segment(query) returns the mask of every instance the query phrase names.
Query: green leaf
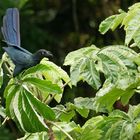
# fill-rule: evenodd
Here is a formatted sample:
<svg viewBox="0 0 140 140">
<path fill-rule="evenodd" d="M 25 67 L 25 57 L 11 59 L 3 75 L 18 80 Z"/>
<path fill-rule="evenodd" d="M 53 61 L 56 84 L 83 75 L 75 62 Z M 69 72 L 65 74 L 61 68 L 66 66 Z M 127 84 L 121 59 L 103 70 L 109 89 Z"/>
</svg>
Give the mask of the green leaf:
<svg viewBox="0 0 140 140">
<path fill-rule="evenodd" d="M 6 112 L 5 108 L 0 105 L 0 117 L 1 115 L 4 119 L 6 116 Z"/>
<path fill-rule="evenodd" d="M 87 126 L 82 132 L 82 135 L 80 136 L 78 140 L 100 140 L 101 136 L 102 130 L 98 129 L 94 129 L 94 127 L 93 127 L 91 125 Z"/>
<path fill-rule="evenodd" d="M 87 140 L 94 139 L 94 135 L 95 135 L 95 139 L 113 140 L 129 140 L 133 139 L 136 134 L 136 128 L 138 128 L 137 123 L 137 119 L 139 123 L 140 121 L 140 119 L 138 119 L 140 114 L 140 110 L 139 106 L 130 106 L 130 109 L 128 113 L 123 112 L 119 110 L 116 110 L 110 113 L 108 117 L 102 116 L 100 116 L 94 117 L 90 119 L 83 125 L 81 135 L 80 135 L 78 140 L 82 140 L 87 139 Z M 135 111 L 137 113 L 134 115 Z M 95 131 L 96 133 L 94 133 Z M 97 135 L 95 134 L 97 133 Z M 86 136 L 87 134 L 87 138 Z M 138 134 L 138 131 L 137 132 Z"/>
<path fill-rule="evenodd" d="M 140 54 L 137 54 L 133 59 L 134 62 L 139 66 L 140 66 Z"/>
<path fill-rule="evenodd" d="M 56 138 L 56 140 L 64 140 L 68 139 L 66 135 L 67 134 L 64 134 L 64 132 L 67 133 L 70 134 L 68 133 L 72 134 L 70 133 L 75 133 L 76 129 L 80 128 L 79 127 L 76 123 L 72 121 L 72 122 L 69 123 L 65 122 L 59 122 L 55 123 L 55 124 L 52 128 Z M 58 126 L 62 129 L 64 129 L 62 130 L 65 131 L 63 132 L 57 127 L 55 126 Z M 73 138 L 75 138 L 74 136 Z"/>
<path fill-rule="evenodd" d="M 139 48 L 140 48 L 140 26 L 139 28 L 134 36 L 134 41 Z"/>
<path fill-rule="evenodd" d="M 80 135 L 78 140 L 92 140 L 90 139 L 100 140 L 102 134 L 102 130 L 97 128 L 96 129 L 96 124 L 97 124 L 103 120 L 103 117 L 101 116 L 96 116 L 98 117 L 94 117 L 90 119 L 86 122 L 82 128 L 83 129 L 81 133 L 81 137 Z"/>
<path fill-rule="evenodd" d="M 139 8 L 134 6 L 133 8 L 130 7 L 128 12 L 127 13 L 127 14 L 122 23 L 122 25 L 125 25 L 124 29 L 126 29 L 127 28 L 129 23 L 131 20 L 131 18 L 132 20 L 134 16 L 135 18 L 136 12 Z M 135 8 L 134 9 L 134 7 L 135 7 Z"/>
<path fill-rule="evenodd" d="M 89 97 L 83 98 L 84 97 L 79 97 L 74 99 L 74 104 L 77 108 L 82 109 L 87 109 L 94 110 L 94 106 L 93 105 L 94 101 L 93 98 L 87 98 Z"/>
<path fill-rule="evenodd" d="M 140 117 L 140 104 L 133 106 L 130 105 L 129 109 L 128 114 L 133 121 L 134 119 L 137 120 L 137 119 L 140 120 L 139 115 Z"/>
<path fill-rule="evenodd" d="M 76 86 L 77 82 L 81 80 L 85 81 L 94 88 L 97 89 L 101 86 L 100 76 L 98 70 L 97 72 L 96 67 L 93 59 L 85 58 L 80 59 L 77 63 L 76 61 L 75 64 L 71 66 L 70 73 L 71 71 L 71 80 L 72 84 Z"/>
<path fill-rule="evenodd" d="M 26 98 L 25 94 L 21 89 L 20 91 L 16 93 L 15 97 L 14 97 L 11 109 L 13 109 L 14 115 L 15 113 L 15 119 L 14 117 L 15 122 L 19 123 L 21 128 L 22 128 L 23 131 L 32 133 L 37 132 L 46 131 L 48 127 L 47 126 L 43 120 L 43 118 L 38 114 L 33 106 L 32 102 L 31 102 Z"/>
<path fill-rule="evenodd" d="M 110 29 L 113 31 L 119 26 L 127 14 L 124 12 L 121 13 L 116 15 L 113 15 L 107 18 L 103 21 L 101 23 L 99 27 L 99 31 L 103 34 L 104 34 Z"/>
<path fill-rule="evenodd" d="M 115 110 L 109 114 L 109 117 L 115 117 L 126 120 L 131 121 L 131 119 L 129 115 L 125 112 L 119 110 Z"/>
<path fill-rule="evenodd" d="M 89 46 L 91 47 L 87 47 L 79 49 L 75 51 L 69 53 L 66 57 L 64 63 L 64 65 L 70 65 L 75 64 L 76 61 L 83 57 L 89 56 L 88 57 L 94 53 L 95 55 L 100 49 L 93 45 Z"/>
<path fill-rule="evenodd" d="M 34 107 L 34 110 L 35 108 L 37 112 L 46 119 L 49 120 L 54 120 L 55 118 L 55 114 L 53 110 L 47 105 L 46 105 L 40 101 L 28 91 L 25 89 L 24 94 L 25 92 L 25 95 L 29 102 L 31 102 Z"/>
<path fill-rule="evenodd" d="M 76 110 L 82 117 L 87 118 L 89 114 L 89 109 L 81 109 L 77 108 Z"/>
<path fill-rule="evenodd" d="M 119 122 L 114 123 L 114 125 L 110 127 L 112 128 L 109 128 L 106 134 L 105 139 L 107 140 L 108 139 L 113 140 L 117 139 L 118 140 L 122 140 L 123 139 L 127 140 L 127 136 L 126 138 L 125 133 L 123 130 L 125 122 L 126 121 L 117 121 Z M 123 135 L 122 133 L 123 131 Z"/>
<path fill-rule="evenodd" d="M 54 84 L 50 81 L 47 81 L 35 78 L 26 78 L 23 80 L 24 84 L 27 83 L 25 84 L 29 84 L 29 83 L 34 85 L 41 90 L 41 91 L 46 92 L 57 94 L 61 94 L 62 93 L 62 89 L 56 84 Z"/>
<path fill-rule="evenodd" d="M 44 73 L 44 77 L 45 75 L 46 79 L 50 79 L 49 80 L 54 82 L 55 83 L 63 82 L 61 80 L 61 79 L 65 81 L 67 84 L 68 82 L 68 84 L 71 88 L 71 84 L 70 79 L 67 73 L 60 67 L 53 63 L 49 61 L 45 61 L 44 58 L 41 62 L 42 64 L 47 66 L 48 68 L 49 66 L 49 70 L 45 72 Z"/>
<path fill-rule="evenodd" d="M 103 107 L 107 108 L 108 111 L 111 111 L 113 107 L 113 105 L 118 98 L 123 95 L 124 91 L 115 87 L 115 85 L 111 84 L 107 86 L 105 86 L 97 92 L 96 98 L 97 112 L 98 110 L 99 112 L 100 108 L 105 108 Z"/>
<path fill-rule="evenodd" d="M 118 74 L 119 76 L 118 70 L 119 72 L 120 68 L 117 64 L 119 63 L 115 62 L 117 60 L 113 61 L 113 58 L 112 60 L 111 56 L 106 55 L 102 53 L 97 55 L 100 57 L 102 65 L 102 71 L 104 74 L 106 79 L 109 79 L 113 82 L 117 81 L 115 80 L 118 79 Z"/>
<path fill-rule="evenodd" d="M 130 49 L 124 46 L 120 45 L 114 45 L 103 48 L 100 52 L 99 50 L 98 56 L 100 59 L 100 63 L 102 63 L 100 70 L 105 74 L 105 78 L 108 79 L 108 78 L 114 82 L 116 83 L 116 80 L 120 77 L 124 76 L 124 74 L 129 76 L 132 72 L 132 71 L 137 73 L 137 68 L 135 62 L 134 64 L 134 59 L 137 55 L 137 53 Z"/>
<path fill-rule="evenodd" d="M 55 112 L 56 116 L 56 119 L 61 120 L 63 122 L 70 122 L 70 120 L 75 116 L 75 112 L 76 111 L 65 108 L 63 105 L 57 105 L 57 106 L 53 108 Z"/>
<path fill-rule="evenodd" d="M 21 128 L 24 132 L 33 132 L 35 131 L 34 121 L 33 123 L 31 122 L 36 120 L 34 118 L 34 115 L 36 119 L 37 119 L 34 113 L 32 111 L 32 114 L 29 119 L 28 114 L 30 111 L 30 107 L 27 102 L 26 105 L 24 101 L 22 94 L 23 96 L 22 92 L 18 91 L 15 96 L 13 100 L 13 101 L 12 105 L 11 110 L 13 110 L 15 116 L 14 119 L 18 126 L 19 123 Z M 23 109 L 23 107 L 24 103 L 25 105 Z M 37 120 L 36 121 L 37 123 Z"/>
<path fill-rule="evenodd" d="M 31 75 L 34 74 L 41 72 L 50 70 L 50 69 L 47 65 L 39 64 L 26 70 L 22 75 L 23 79 L 26 77 Z"/>
<path fill-rule="evenodd" d="M 20 86 L 16 86 L 11 84 L 7 86 L 4 92 L 4 96 L 6 99 L 6 112 L 7 116 L 8 116 L 13 119 L 15 118 L 15 114 L 14 113 L 12 104 L 13 104 L 14 97 L 16 93 L 17 91 L 18 93 L 19 87 Z"/>
<path fill-rule="evenodd" d="M 134 4 L 128 8 L 130 12 L 131 11 L 137 9 L 135 8 L 140 8 L 140 2 L 138 2 Z"/>
<path fill-rule="evenodd" d="M 86 65 L 82 68 L 81 69 L 81 79 L 85 81 L 95 89 L 99 89 L 100 85 L 101 87 L 100 75 L 96 68 L 96 67 L 95 63 L 93 59 L 86 59 L 85 62 Z"/>
<path fill-rule="evenodd" d="M 47 128 L 47 124 L 45 124 L 44 119 L 50 120 L 54 120 L 55 118 L 55 114 L 51 108 L 40 101 L 35 97 L 28 91 L 19 86 L 13 85 L 8 85 L 5 91 L 6 99 L 6 112 L 9 117 L 12 118 L 23 131 L 33 133 L 33 132 L 37 132 L 46 131 L 48 127 Z"/>
<path fill-rule="evenodd" d="M 42 79 L 43 76 L 44 81 L 50 81 L 54 84 L 58 84 L 56 85 L 60 87 L 63 87 L 63 81 L 67 83 L 64 84 L 68 84 L 71 88 L 71 81 L 67 73 L 60 67 L 49 61 L 44 58 L 41 62 L 41 64 L 39 64 L 36 66 L 32 67 L 24 72 L 22 76 L 22 78 L 23 80 L 32 76 L 34 76 L 38 77 Z M 60 102 L 62 97 L 62 94 L 57 94 L 58 95 L 55 95 L 54 99 L 58 102 Z M 42 97 L 45 101 L 46 97 L 51 93 L 45 91 L 42 95 Z M 64 88 L 61 88 L 61 93 L 62 93 L 63 89 Z M 38 75 L 33 75 L 36 74 Z"/>
<path fill-rule="evenodd" d="M 139 9 L 135 10 L 133 14 L 134 14 L 133 17 L 132 19 L 131 17 L 131 19 L 127 25 L 124 26 L 126 26 L 125 28 L 126 32 L 125 43 L 127 46 L 133 38 L 134 40 L 134 38 L 137 34 L 138 32 L 139 34 L 140 24 L 140 9 L 138 10 Z"/>
<path fill-rule="evenodd" d="M 70 69 L 70 74 L 72 85 L 75 85 L 76 87 L 77 83 L 78 82 L 81 80 L 80 73 L 81 75 L 81 69 L 85 64 L 86 66 L 85 59 L 86 58 L 82 58 L 80 59 L 73 64 Z"/>
<path fill-rule="evenodd" d="M 98 116 L 90 118 L 90 119 L 86 121 L 86 122 L 83 126 L 82 128 L 86 129 L 87 126 L 91 125 L 92 128 L 96 129 L 96 127 L 99 123 L 100 125 L 100 121 L 101 123 L 104 119 L 104 116 L 98 115 Z"/>
<path fill-rule="evenodd" d="M 113 25 L 112 23 L 111 30 L 113 31 L 121 24 L 123 20 L 126 16 L 127 14 L 124 12 L 120 13 L 122 14 L 117 15 L 115 19 L 114 20 Z"/>
<path fill-rule="evenodd" d="M 102 58 L 102 59 L 102 61 L 105 62 L 105 60 L 103 60 L 105 58 L 106 56 L 106 60 L 109 60 L 109 58 L 111 62 L 112 60 L 112 63 L 116 64 L 113 66 L 117 66 L 118 68 L 116 71 L 119 69 L 122 70 L 120 69 L 125 70 L 127 70 L 127 67 L 126 67 L 124 62 L 120 59 L 118 55 L 114 53 L 112 53 L 112 51 L 108 49 L 104 49 L 106 50 L 101 50 L 103 51 L 99 52 L 98 56 L 100 56 L 100 58 Z M 102 57 L 103 57 L 102 54 L 103 56 L 104 54 L 104 58 L 103 59 Z"/>
<path fill-rule="evenodd" d="M 113 24 L 114 26 L 115 28 L 115 26 L 114 22 L 117 16 L 118 15 L 113 15 L 107 18 L 103 21 L 101 23 L 99 26 L 99 31 L 103 34 L 105 34 L 112 26 Z"/>
<path fill-rule="evenodd" d="M 47 124 L 45 124 L 44 120 L 41 115 L 43 114 L 39 114 L 36 109 L 32 101 L 29 100 L 26 95 L 27 93 L 24 92 L 22 93 L 23 99 L 22 109 L 24 109 L 26 114 L 28 118 L 28 122 L 25 118 L 22 117 L 22 120 L 24 127 L 26 123 L 27 126 L 29 125 L 27 124 L 30 120 L 31 122 L 31 126 L 27 127 L 26 127 L 26 131 L 31 133 L 36 132 L 46 131 L 48 129 Z M 22 112 L 23 111 L 19 112 L 22 113 Z M 25 105 L 25 109 L 24 107 Z"/>
</svg>

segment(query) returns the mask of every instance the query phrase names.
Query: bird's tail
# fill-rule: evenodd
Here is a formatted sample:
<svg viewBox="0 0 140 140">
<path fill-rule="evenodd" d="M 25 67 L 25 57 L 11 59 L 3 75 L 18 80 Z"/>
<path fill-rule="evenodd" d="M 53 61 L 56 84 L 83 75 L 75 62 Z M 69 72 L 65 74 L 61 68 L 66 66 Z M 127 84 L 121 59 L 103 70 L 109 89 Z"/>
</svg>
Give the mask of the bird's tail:
<svg viewBox="0 0 140 140">
<path fill-rule="evenodd" d="M 3 27 L 2 25 L 1 29 L 4 39 L 4 41 L 9 45 L 15 46 L 19 46 L 20 48 L 20 38 L 19 23 L 19 12 L 17 8 L 8 8 L 4 17 L 3 18 Z"/>
</svg>

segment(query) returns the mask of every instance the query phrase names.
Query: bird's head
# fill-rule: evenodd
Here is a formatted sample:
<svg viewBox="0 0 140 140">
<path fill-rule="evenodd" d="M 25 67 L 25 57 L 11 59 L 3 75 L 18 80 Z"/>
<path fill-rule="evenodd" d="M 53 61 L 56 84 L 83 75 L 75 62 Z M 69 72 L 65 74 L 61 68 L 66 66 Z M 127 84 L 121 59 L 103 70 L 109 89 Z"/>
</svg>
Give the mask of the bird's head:
<svg viewBox="0 0 140 140">
<path fill-rule="evenodd" d="M 51 52 L 44 49 L 42 49 L 38 50 L 34 55 L 34 58 L 40 60 L 44 58 L 45 57 L 50 58 L 54 57 L 53 56 Z"/>
</svg>

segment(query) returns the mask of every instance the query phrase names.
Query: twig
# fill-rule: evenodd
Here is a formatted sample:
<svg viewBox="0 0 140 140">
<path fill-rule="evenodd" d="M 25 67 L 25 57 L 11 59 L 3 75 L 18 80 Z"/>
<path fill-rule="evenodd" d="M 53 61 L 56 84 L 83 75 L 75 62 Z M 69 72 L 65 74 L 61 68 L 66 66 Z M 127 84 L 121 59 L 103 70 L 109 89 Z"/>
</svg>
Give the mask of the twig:
<svg viewBox="0 0 140 140">
<path fill-rule="evenodd" d="M 9 121 L 9 117 L 6 117 L 2 123 L 1 125 L 4 125 L 5 124 L 8 119 Z"/>
<path fill-rule="evenodd" d="M 63 89 L 67 84 L 71 82 L 71 80 L 70 80 L 64 84 L 61 88 Z"/>
</svg>

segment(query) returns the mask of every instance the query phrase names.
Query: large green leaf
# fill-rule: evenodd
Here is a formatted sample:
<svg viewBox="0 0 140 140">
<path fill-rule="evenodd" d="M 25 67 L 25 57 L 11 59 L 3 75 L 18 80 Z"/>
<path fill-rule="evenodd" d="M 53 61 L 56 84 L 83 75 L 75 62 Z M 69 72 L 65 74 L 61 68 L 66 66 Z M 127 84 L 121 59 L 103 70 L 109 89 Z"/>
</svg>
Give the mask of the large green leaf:
<svg viewBox="0 0 140 140">
<path fill-rule="evenodd" d="M 75 62 L 75 64 L 71 66 L 71 70 L 70 68 L 71 74 L 71 80 L 73 85 L 76 85 L 78 81 L 82 80 L 85 81 L 94 88 L 97 89 L 101 86 L 100 76 L 98 71 L 97 71 L 94 60 L 89 58 L 83 57 L 85 58 L 78 60 L 80 61 Z"/>
<path fill-rule="evenodd" d="M 56 140 L 66 140 L 71 138 L 68 138 L 66 134 L 65 133 L 71 134 L 75 135 L 73 134 L 77 132 L 76 131 L 78 128 L 80 132 L 80 128 L 79 127 L 75 122 L 71 121 L 70 123 L 64 122 L 59 122 L 55 123 L 55 124 L 52 128 L 55 135 Z M 59 129 L 60 127 L 63 131 L 63 132 Z M 73 137 L 74 140 L 76 138 L 74 137 Z M 59 127 L 56 127 L 57 126 Z M 71 139 L 72 140 L 72 138 Z"/>
<path fill-rule="evenodd" d="M 23 79 L 26 77 L 31 75 L 34 74 L 41 72 L 50 70 L 49 66 L 41 64 L 39 64 L 26 70 L 22 75 Z"/>
<path fill-rule="evenodd" d="M 1 115 L 4 119 L 6 116 L 6 112 L 5 108 L 0 105 L 0 117 Z"/>
<path fill-rule="evenodd" d="M 107 79 L 111 81 L 110 82 L 114 83 L 122 77 L 126 76 L 124 79 L 128 76 L 130 79 L 130 75 L 136 74 L 137 72 L 137 67 L 135 63 L 134 62 L 137 55 L 138 57 L 138 54 L 125 46 L 121 45 L 114 45 L 110 46 L 107 46 L 102 49 L 90 50 L 90 53 L 83 55 L 85 53 L 82 53 L 88 51 L 88 50 L 90 47 L 78 50 L 70 53 L 66 58 L 66 64 L 71 66 L 70 69 L 71 80 L 72 84 L 76 86 L 78 81 L 82 80 L 85 81 L 95 89 L 99 89 L 99 88 L 101 85 L 100 77 L 100 73 L 101 71 L 104 75 L 106 80 Z M 71 60 L 72 58 L 72 53 L 74 57 L 73 61 L 69 61 L 68 58 Z M 77 53 L 77 58 L 76 56 Z M 133 76 L 132 79 L 133 81 Z M 122 78 L 121 81 L 122 83 Z"/>
<path fill-rule="evenodd" d="M 64 63 L 64 65 L 71 65 L 76 63 L 74 62 L 80 59 L 80 58 L 88 56 L 86 57 L 88 57 L 93 54 L 94 51 L 95 55 L 100 49 L 93 45 L 92 45 L 89 47 L 81 48 L 81 49 L 71 52 L 66 56 Z"/>
<path fill-rule="evenodd" d="M 96 68 L 96 65 L 93 59 L 88 59 L 88 57 L 85 61 L 85 65 L 86 64 L 82 69 L 81 67 L 81 76 L 82 80 L 84 80 L 95 89 L 99 89 L 99 88 L 101 85 L 100 75 Z"/>
<path fill-rule="evenodd" d="M 125 12 L 121 10 L 123 12 L 116 16 L 116 18 L 114 20 L 113 25 L 112 23 L 111 30 L 113 31 L 122 23 L 123 19 L 127 16 L 126 12 Z"/>
<path fill-rule="evenodd" d="M 79 140 L 92 140 L 90 139 L 100 140 L 100 139 L 102 135 L 101 135 L 103 131 L 100 129 L 96 128 L 96 124 L 97 124 L 103 120 L 103 117 L 101 116 L 96 116 L 98 117 L 94 117 L 90 119 L 83 125 L 82 129 L 81 134 L 78 139 Z"/>
<path fill-rule="evenodd" d="M 36 132 L 46 131 L 48 128 L 44 121 L 43 117 L 41 115 L 43 114 L 39 114 L 34 106 L 34 102 L 29 100 L 25 94 L 25 92 L 21 92 L 20 95 L 21 93 L 21 100 L 19 100 L 18 107 L 16 110 L 14 107 L 14 110 L 19 111 L 19 115 L 17 117 L 19 121 L 20 122 L 19 118 L 21 114 L 21 121 L 20 125 L 24 125 L 23 126 L 26 131 L 31 133 Z"/>
<path fill-rule="evenodd" d="M 100 140 L 102 139 L 107 140 L 126 140 L 130 140 L 134 138 L 135 132 L 136 124 L 132 122 L 136 120 L 130 118 L 130 116 L 124 112 L 117 110 L 116 111 L 111 113 L 108 117 L 98 116 L 99 117 L 94 117 L 87 121 L 83 127 L 84 129 L 85 135 L 87 134 L 92 136 L 93 133 L 91 132 L 97 132 L 97 136 L 98 136 Z M 84 134 L 82 131 L 82 135 Z M 88 130 L 88 131 L 85 130 L 89 129 Z M 94 137 L 92 138 L 93 140 L 94 138 Z M 96 139 L 96 134 L 95 136 Z"/>
<path fill-rule="evenodd" d="M 80 76 L 81 72 L 81 68 L 84 68 L 82 67 L 86 65 L 85 60 L 85 58 L 82 58 L 76 61 L 75 62 L 71 67 L 70 70 L 70 75 L 72 84 L 76 86 L 78 81 L 82 80 L 81 79 L 81 74 Z"/>
<path fill-rule="evenodd" d="M 93 129 L 95 128 L 91 126 L 93 125 L 91 125 L 87 126 L 82 132 L 82 135 L 76 139 L 81 140 L 100 140 L 101 136 L 102 130 L 98 129 Z"/>
<path fill-rule="evenodd" d="M 140 47 L 140 30 L 139 32 L 140 26 L 140 3 L 137 3 L 133 5 L 134 6 L 129 7 L 129 9 L 127 13 L 123 11 L 119 14 L 115 15 L 113 15 L 107 18 L 103 21 L 101 23 L 99 27 L 99 31 L 103 34 L 104 34 L 110 29 L 115 30 L 117 26 L 121 24 L 122 25 L 124 25 L 124 29 L 126 32 L 125 40 L 125 44 L 128 45 L 130 44 L 131 40 L 134 40 L 136 46 Z"/>
<path fill-rule="evenodd" d="M 107 18 L 103 21 L 101 23 L 99 27 L 99 31 L 103 34 L 104 34 L 110 29 L 113 24 L 115 19 L 117 16 L 118 15 L 113 15 Z"/>
<path fill-rule="evenodd" d="M 57 106 L 53 108 L 56 114 L 57 119 L 59 119 L 59 120 L 68 122 L 75 116 L 75 112 L 77 112 L 82 116 L 86 118 L 88 117 L 89 113 L 90 110 L 94 110 L 95 112 L 95 106 L 93 105 L 94 101 L 94 98 L 86 98 L 78 97 L 80 98 L 75 98 L 74 100 L 74 104 L 70 103 L 67 103 L 65 106 L 61 105 L 57 105 Z"/>
<path fill-rule="evenodd" d="M 45 60 L 41 62 L 43 64 L 49 67 L 51 69 L 45 73 L 46 78 L 48 78 L 56 83 L 58 82 L 58 84 L 60 79 L 61 81 L 61 79 L 65 81 L 67 84 L 68 82 L 68 84 L 71 88 L 71 84 L 70 79 L 67 73 L 60 67 L 53 63 L 49 61 L 45 61 Z"/>
<path fill-rule="evenodd" d="M 61 93 L 63 92 L 63 88 L 67 83 L 71 88 L 71 81 L 67 73 L 60 67 L 56 65 L 52 62 L 48 61 L 49 60 L 44 58 L 41 62 L 41 64 L 39 64 L 36 66 L 30 68 L 25 71 L 21 76 L 21 77 L 24 82 L 24 79 L 29 78 L 35 76 L 33 77 L 38 77 L 38 79 L 44 79 L 44 81 L 50 81 L 53 82 L 51 83 L 57 86 L 62 87 L 61 89 Z M 43 93 L 41 96 L 43 100 L 47 100 L 46 99 L 49 95 L 50 94 L 50 90 L 49 89 L 47 93 L 47 90 L 43 90 L 42 89 Z M 62 94 L 56 94 L 54 97 L 54 99 L 58 102 L 60 102 L 62 97 Z M 46 83 L 47 85 L 47 82 L 46 82 L 41 86 L 43 86 L 47 88 L 46 84 L 45 86 L 44 84 Z M 38 89 L 34 88 L 34 91 L 37 92 L 37 90 Z M 35 81 L 36 84 L 40 81 Z M 55 86 L 51 87 L 54 88 L 54 87 Z M 66 83 L 63 83 L 64 82 Z M 49 84 L 49 82 L 48 83 Z"/>
<path fill-rule="evenodd" d="M 58 94 L 62 93 L 62 89 L 56 84 L 54 84 L 50 81 L 43 80 L 36 78 L 26 78 L 23 80 L 24 84 L 28 84 L 26 85 L 31 84 L 32 84 L 44 92 L 55 93 L 53 94 Z"/>
<path fill-rule="evenodd" d="M 35 110 L 36 108 L 36 111 L 46 119 L 49 120 L 54 120 L 55 118 L 55 114 L 51 108 L 47 105 L 46 105 L 40 101 L 28 91 L 25 89 L 24 94 L 26 97 L 29 103 L 30 101 L 34 107 Z"/>
<path fill-rule="evenodd" d="M 94 101 L 94 99 L 92 98 L 87 98 L 89 97 L 83 98 L 84 97 L 79 97 L 74 99 L 74 104 L 77 108 L 82 109 L 87 109 L 94 110 L 95 109 L 93 105 Z"/>
<path fill-rule="evenodd" d="M 16 86 L 11 84 L 7 86 L 4 92 L 4 95 L 6 99 L 6 113 L 10 118 L 14 119 L 15 117 L 15 113 L 14 113 L 12 104 L 13 104 L 14 97 L 16 93 L 17 91 L 18 93 L 19 87 L 20 86 Z"/>
<path fill-rule="evenodd" d="M 40 101 L 35 97 L 34 97 L 30 91 L 26 90 L 27 87 L 23 84 L 22 86 L 18 85 L 17 85 L 12 84 L 8 85 L 5 91 L 6 103 L 6 112 L 9 117 L 13 119 L 22 130 L 28 132 L 32 133 L 33 132 L 38 132 L 45 131 L 48 129 L 47 125 L 44 120 L 44 119 L 49 120 L 54 120 L 55 118 L 55 114 L 53 110 L 51 108 Z"/>
<path fill-rule="evenodd" d="M 57 119 L 63 122 L 70 122 L 70 121 L 75 115 L 75 111 L 71 109 L 69 109 L 65 107 L 62 105 L 57 105 L 57 106 L 53 108 L 55 112 L 56 116 L 56 120 Z"/>
<path fill-rule="evenodd" d="M 18 90 L 12 90 L 14 91 L 8 94 L 6 99 L 8 100 L 6 106 L 7 112 L 12 119 L 14 119 L 18 126 L 19 124 L 20 126 L 23 131 L 30 132 L 35 132 L 46 131 L 48 127 L 47 126 L 43 120 L 44 115 L 46 119 L 53 119 L 54 117 L 54 115 L 53 111 L 46 106 L 46 109 L 44 105 L 35 98 L 31 97 L 30 93 L 28 91 L 28 96 L 27 93 L 21 88 L 20 90 L 17 86 Z M 40 106 L 43 106 L 43 108 L 46 112 L 47 109 L 47 112 L 46 113 L 41 110 Z M 50 113 L 50 112 L 53 113 L 48 115 L 48 117 L 46 114 Z M 35 106 L 40 105 L 37 107 Z M 37 101 L 38 103 L 38 104 L 36 103 Z"/>
<path fill-rule="evenodd" d="M 135 92 L 135 88 L 137 87 L 136 83 L 134 84 L 133 84 L 129 87 L 124 90 L 124 89 L 119 86 L 118 88 L 117 85 L 111 84 L 107 85 L 103 85 L 105 86 L 97 92 L 97 95 L 95 99 L 97 107 L 98 112 L 101 108 L 105 108 L 109 110 L 110 111 L 112 110 L 113 106 L 113 105 L 115 102 L 116 101 L 120 98 L 122 98 L 123 104 L 126 105 L 129 101 L 129 100 Z M 126 95 L 126 99 L 125 97 Z"/>
<path fill-rule="evenodd" d="M 137 41 L 138 37 L 137 33 L 139 33 L 140 25 L 140 9 L 134 9 L 136 10 L 132 11 L 133 12 L 129 14 L 133 14 L 133 16 L 129 22 L 128 22 L 126 26 L 125 24 L 126 35 L 125 39 L 125 43 L 128 45 L 129 44 L 131 40 L 135 38 L 136 35 L 137 37 L 136 36 L 137 40 L 136 38 Z"/>
<path fill-rule="evenodd" d="M 104 34 L 110 29 L 114 30 L 113 31 L 120 25 L 124 18 L 125 18 L 126 14 L 124 11 L 123 13 L 115 15 L 113 15 L 107 18 L 103 21 L 101 23 L 99 27 L 99 31 L 103 34 Z"/>
</svg>

